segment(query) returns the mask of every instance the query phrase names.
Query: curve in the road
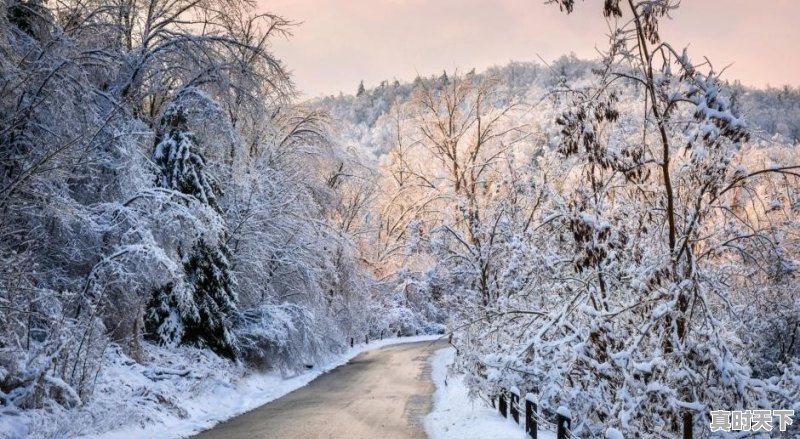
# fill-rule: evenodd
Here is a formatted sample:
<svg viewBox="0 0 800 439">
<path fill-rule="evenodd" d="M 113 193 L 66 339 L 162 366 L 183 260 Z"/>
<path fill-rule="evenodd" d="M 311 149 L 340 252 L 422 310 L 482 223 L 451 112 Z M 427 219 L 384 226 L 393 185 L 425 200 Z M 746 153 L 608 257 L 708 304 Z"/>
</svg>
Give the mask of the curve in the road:
<svg viewBox="0 0 800 439">
<path fill-rule="evenodd" d="M 290 439 L 294 438 L 355 439 L 392 439 L 425 438 L 421 420 L 430 410 L 434 386 L 431 380 L 429 356 L 435 351 L 448 345 L 442 341 L 434 343 L 424 342 L 393 345 L 359 355 L 348 363 L 316 379 L 306 386 L 245 414 L 225 422 L 208 431 L 197 435 L 196 439 Z"/>
</svg>

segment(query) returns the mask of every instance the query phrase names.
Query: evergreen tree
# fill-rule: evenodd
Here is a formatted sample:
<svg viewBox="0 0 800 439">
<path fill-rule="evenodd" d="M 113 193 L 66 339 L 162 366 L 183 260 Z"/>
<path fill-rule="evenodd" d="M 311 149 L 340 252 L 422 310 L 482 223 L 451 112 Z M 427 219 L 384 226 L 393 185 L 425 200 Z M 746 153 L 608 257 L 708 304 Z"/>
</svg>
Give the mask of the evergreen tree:
<svg viewBox="0 0 800 439">
<path fill-rule="evenodd" d="M 231 359 L 236 358 L 238 351 L 237 342 L 231 331 L 232 319 L 237 311 L 237 297 L 232 287 L 234 283 L 231 276 L 230 253 L 226 245 L 211 245 L 201 238 L 196 242 L 188 259 L 184 263 L 184 270 L 193 289 L 192 294 L 197 313 L 196 318 L 184 319 L 184 331 L 182 343 L 202 347 L 208 347 L 218 354 Z"/>
<path fill-rule="evenodd" d="M 230 252 L 222 235 L 213 240 L 197 239 L 188 255 L 183 256 L 183 269 L 186 281 L 185 287 L 171 283 L 154 290 L 148 308 L 146 326 L 150 337 L 163 344 L 185 344 L 209 348 L 221 356 L 235 358 L 238 351 L 237 344 L 231 331 L 232 319 L 237 310 L 229 259 Z M 177 106 L 168 109 L 162 120 L 162 125 L 170 131 L 157 142 L 153 159 L 159 166 L 160 172 L 156 182 L 158 186 L 176 190 L 193 197 L 220 212 L 216 197 L 218 186 L 213 178 L 205 172 L 205 161 L 198 149 L 197 140 L 188 128 L 185 110 Z"/>
<path fill-rule="evenodd" d="M 154 160 L 159 166 L 161 171 L 156 184 L 161 187 L 173 189 L 194 197 L 219 211 L 215 195 L 220 189 L 212 177 L 204 172 L 205 160 L 198 150 L 196 137 L 188 130 L 185 110 L 179 107 L 169 109 L 162 119 L 162 125 L 169 128 L 167 135 L 162 137 L 155 147 Z"/>
<path fill-rule="evenodd" d="M 365 88 L 364 86 L 363 79 L 359 84 L 356 95 L 358 97 L 362 96 L 365 92 Z"/>
<path fill-rule="evenodd" d="M 199 319 L 197 307 L 189 294 L 180 294 L 184 290 L 176 290 L 176 283 L 170 282 L 153 290 L 151 298 L 148 304 L 144 324 L 147 338 L 165 345 L 174 346 L 182 342 L 185 331 L 185 322 Z"/>
</svg>

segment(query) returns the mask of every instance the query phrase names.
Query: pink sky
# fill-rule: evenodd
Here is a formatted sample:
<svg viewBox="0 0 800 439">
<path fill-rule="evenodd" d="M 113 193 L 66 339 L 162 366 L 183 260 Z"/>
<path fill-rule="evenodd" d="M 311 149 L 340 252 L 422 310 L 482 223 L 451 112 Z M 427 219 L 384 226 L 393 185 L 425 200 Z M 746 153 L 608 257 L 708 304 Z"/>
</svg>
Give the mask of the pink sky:
<svg viewBox="0 0 800 439">
<path fill-rule="evenodd" d="M 296 28 L 291 40 L 275 42 L 275 51 L 293 72 L 298 88 L 308 96 L 354 92 L 360 80 L 373 87 L 385 79 L 411 80 L 419 73 L 425 75 L 457 68 L 462 71 L 506 63 L 510 60 L 527 61 L 537 60 L 537 55 L 548 61 L 570 52 L 585 58 L 595 57 L 595 47 L 605 47 L 607 28 L 601 12 L 601 0 L 578 1 L 575 13 L 569 16 L 560 13 L 556 5 L 545 5 L 542 0 L 260 0 L 262 9 L 302 23 Z M 690 44 L 689 55 L 696 60 L 706 55 L 718 68 L 733 63 L 725 75 L 729 79 L 739 79 L 745 84 L 758 86 L 791 84 L 800 86 L 800 0 L 683 0 L 681 7 L 662 28 L 661 37 L 679 47 Z"/>
</svg>

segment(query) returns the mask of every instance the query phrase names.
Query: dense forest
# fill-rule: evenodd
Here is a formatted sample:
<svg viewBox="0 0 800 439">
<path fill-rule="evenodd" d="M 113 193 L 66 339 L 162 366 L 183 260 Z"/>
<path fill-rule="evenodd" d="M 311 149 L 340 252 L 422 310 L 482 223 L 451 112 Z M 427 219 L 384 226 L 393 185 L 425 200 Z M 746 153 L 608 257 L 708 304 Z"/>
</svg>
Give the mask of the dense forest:
<svg viewBox="0 0 800 439">
<path fill-rule="evenodd" d="M 800 293 L 797 278 L 800 255 L 800 90 L 791 87 L 755 89 L 726 81 L 709 61 L 668 45 L 657 30 L 677 1 L 607 1 L 597 17 L 623 17 L 601 59 L 588 61 L 566 56 L 549 64 L 516 62 L 479 72 L 448 72 L 407 81 L 387 80 L 374 87 L 354 84 L 354 94 L 299 100 L 288 69 L 272 52 L 272 41 L 292 35 L 293 21 L 258 10 L 247 0 L 9 0 L 0 4 L 0 415 L 33 437 L 59 437 L 102 432 L 124 425 L 151 422 L 154 411 L 181 412 L 180 398 L 205 391 L 195 377 L 225 382 L 270 369 L 293 373 L 347 348 L 350 337 L 447 332 L 458 352 L 455 368 L 467 374 L 473 394 L 481 399 L 512 386 L 537 394 L 543 405 L 571 407 L 578 437 L 600 437 L 609 425 L 635 437 L 672 437 L 679 431 L 682 412 L 695 412 L 697 430 L 708 434 L 707 414 L 716 408 L 800 408 Z M 595 6 L 559 0 L 562 11 Z M 156 385 L 164 375 L 178 375 L 172 388 Z"/>
</svg>

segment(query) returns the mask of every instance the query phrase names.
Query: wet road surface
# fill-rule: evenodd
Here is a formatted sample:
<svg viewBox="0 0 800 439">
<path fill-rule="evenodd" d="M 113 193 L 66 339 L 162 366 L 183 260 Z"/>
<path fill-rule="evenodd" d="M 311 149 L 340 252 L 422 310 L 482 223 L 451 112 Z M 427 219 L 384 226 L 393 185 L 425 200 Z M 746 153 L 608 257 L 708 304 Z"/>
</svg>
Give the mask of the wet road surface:
<svg viewBox="0 0 800 439">
<path fill-rule="evenodd" d="M 317 378 L 306 386 L 252 411 L 232 419 L 196 436 L 195 439 L 300 439 L 377 439 L 426 438 L 421 420 L 431 409 L 434 386 L 431 380 L 429 357 L 437 350 L 448 346 L 445 341 L 393 345 L 359 355 L 348 363 Z"/>
</svg>

